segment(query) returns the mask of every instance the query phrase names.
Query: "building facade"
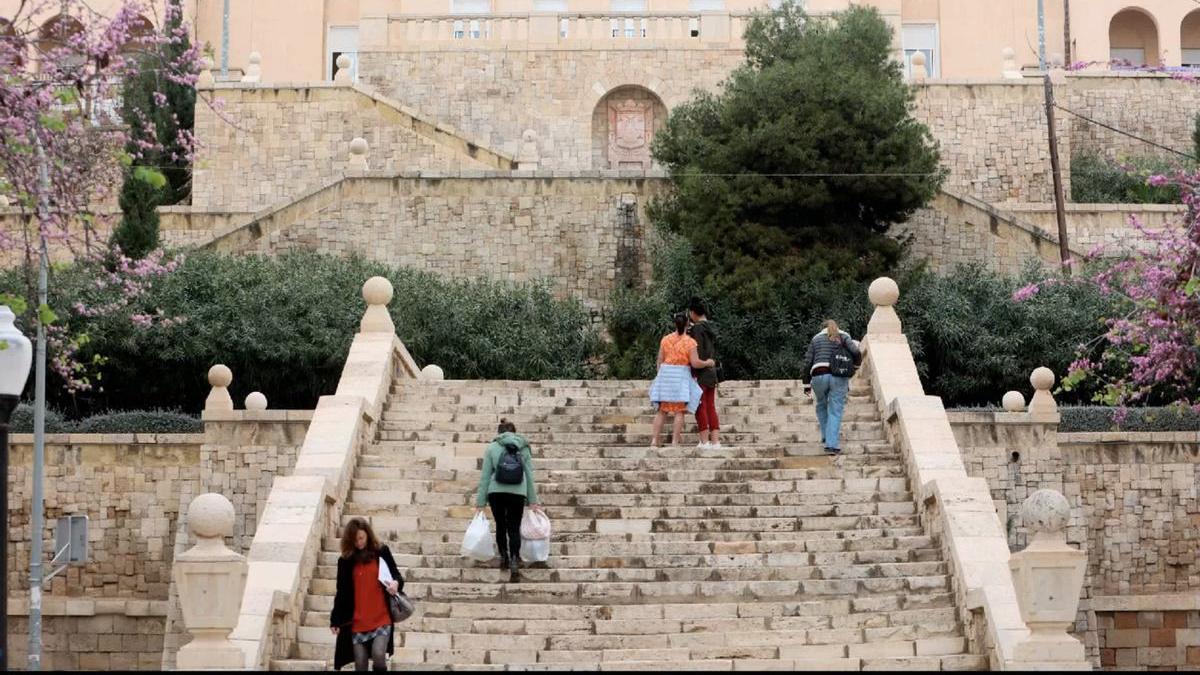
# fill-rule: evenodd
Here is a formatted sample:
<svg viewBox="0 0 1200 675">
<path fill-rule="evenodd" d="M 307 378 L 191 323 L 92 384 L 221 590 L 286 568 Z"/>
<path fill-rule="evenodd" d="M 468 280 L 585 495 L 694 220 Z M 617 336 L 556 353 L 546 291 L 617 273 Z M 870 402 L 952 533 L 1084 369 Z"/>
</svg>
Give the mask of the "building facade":
<svg viewBox="0 0 1200 675">
<path fill-rule="evenodd" d="M 263 81 L 287 82 L 332 80 L 337 56 L 346 52 L 356 60 L 361 52 L 382 49 L 470 49 L 554 44 L 566 48 L 636 49 L 648 43 L 719 47 L 738 44 L 748 13 L 779 3 L 775 0 L 183 0 L 198 42 L 208 46 L 218 67 L 224 63 L 232 79 L 240 78 L 253 51 L 262 54 Z M 879 8 L 896 30 L 896 49 L 909 63 L 914 53 L 925 53 L 928 73 L 934 79 L 994 77 L 1000 72 L 1002 50 L 1012 48 L 1018 67 L 1034 70 L 1039 64 L 1037 0 L 999 0 L 989 3 L 958 0 L 863 0 Z M 1200 67 L 1200 6 L 1191 0 L 1044 0 L 1045 58 L 1063 54 L 1070 62 L 1126 61 L 1133 65 Z M 816 15 L 844 9 L 851 0 L 805 0 L 806 9 Z M 12 16 L 20 0 L 0 0 L 0 22 Z M 116 4 L 116 0 L 98 0 L 91 4 L 99 11 Z M 228 55 L 222 60 L 223 26 L 227 26 Z M 43 16 L 43 25 L 50 25 L 56 17 Z M 153 0 L 159 10 L 164 0 Z"/>
</svg>

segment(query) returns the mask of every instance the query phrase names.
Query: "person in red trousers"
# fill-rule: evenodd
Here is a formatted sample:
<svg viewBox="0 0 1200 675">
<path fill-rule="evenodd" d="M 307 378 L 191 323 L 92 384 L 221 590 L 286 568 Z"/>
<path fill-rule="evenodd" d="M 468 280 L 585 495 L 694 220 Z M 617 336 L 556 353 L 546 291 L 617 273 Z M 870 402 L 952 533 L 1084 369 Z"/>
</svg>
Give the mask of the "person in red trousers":
<svg viewBox="0 0 1200 675">
<path fill-rule="evenodd" d="M 719 438 L 720 425 L 715 402 L 719 380 L 716 365 L 692 370 L 693 374 L 702 390 L 701 402 L 695 413 L 699 432 L 699 443 L 697 447 L 701 449 L 718 449 L 722 447 Z M 689 301 L 689 317 L 692 324 L 689 333 L 697 343 L 697 351 L 700 359 L 716 359 L 716 335 L 707 318 L 707 308 L 701 299 L 694 297 Z"/>
</svg>

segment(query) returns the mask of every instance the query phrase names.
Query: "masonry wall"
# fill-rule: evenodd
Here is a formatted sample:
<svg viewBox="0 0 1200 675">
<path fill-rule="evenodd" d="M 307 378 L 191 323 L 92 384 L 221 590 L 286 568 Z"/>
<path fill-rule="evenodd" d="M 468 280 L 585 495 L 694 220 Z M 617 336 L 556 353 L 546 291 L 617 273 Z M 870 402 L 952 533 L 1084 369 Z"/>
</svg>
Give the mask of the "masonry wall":
<svg viewBox="0 0 1200 675">
<path fill-rule="evenodd" d="M 421 124 L 398 108 L 347 86 L 307 85 L 264 87 L 224 85 L 213 94 L 222 101 L 220 112 L 201 102 L 196 108 L 195 133 L 202 140 L 193 171 L 192 206 L 198 209 L 254 212 L 316 185 L 327 183 L 347 168 L 351 139 L 362 136 L 368 143 L 371 167 L 397 171 L 414 171 L 422 169 L 495 168 L 450 145 L 435 141 L 436 133 L 418 133 Z M 455 143 L 466 150 L 466 142 Z"/>
<path fill-rule="evenodd" d="M 1092 599 L 1110 596 L 1155 596 L 1165 594 L 1184 594 L 1194 597 L 1200 585 L 1200 502 L 1196 501 L 1200 482 L 1200 432 L 1148 433 L 1058 433 L 1055 424 L 1031 424 L 1025 414 L 954 412 L 949 416 L 969 474 L 987 479 L 994 498 L 1005 507 L 1010 547 L 1015 551 L 1027 545 L 1027 534 L 1019 519 L 1020 506 L 1027 496 L 1038 489 L 1053 489 L 1065 494 L 1073 508 L 1067 531 L 1067 542 L 1088 551 L 1088 565 L 1076 627 L 1095 663 L 1101 663 L 1101 623 Z M 1137 655 L 1139 666 L 1169 665 L 1150 662 L 1158 656 Z"/>
<path fill-rule="evenodd" d="M 666 187 L 661 179 L 601 177 L 600 171 L 577 177 L 540 173 L 521 176 L 361 176 L 347 179 L 336 186 L 307 195 L 293 206 L 272 214 L 212 244 L 221 251 L 274 253 L 295 248 L 310 248 L 342 254 L 358 253 L 369 258 L 435 272 L 451 278 L 484 278 L 524 281 L 548 278 L 560 296 L 574 295 L 594 307 L 603 305 L 620 278 L 644 278 L 650 270 L 644 247 L 649 233 L 644 209 L 648 199 Z"/>
</svg>

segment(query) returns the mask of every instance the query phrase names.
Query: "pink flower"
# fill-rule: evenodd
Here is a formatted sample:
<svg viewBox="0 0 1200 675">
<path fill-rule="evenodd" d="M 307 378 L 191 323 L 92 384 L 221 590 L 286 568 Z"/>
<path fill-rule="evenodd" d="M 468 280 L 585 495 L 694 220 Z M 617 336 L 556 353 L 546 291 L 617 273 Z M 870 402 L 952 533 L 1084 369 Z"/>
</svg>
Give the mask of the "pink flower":
<svg viewBox="0 0 1200 675">
<path fill-rule="evenodd" d="M 1031 283 L 1014 292 L 1011 299 L 1015 302 L 1022 302 L 1031 298 L 1040 291 L 1040 287 L 1038 283 Z"/>
</svg>

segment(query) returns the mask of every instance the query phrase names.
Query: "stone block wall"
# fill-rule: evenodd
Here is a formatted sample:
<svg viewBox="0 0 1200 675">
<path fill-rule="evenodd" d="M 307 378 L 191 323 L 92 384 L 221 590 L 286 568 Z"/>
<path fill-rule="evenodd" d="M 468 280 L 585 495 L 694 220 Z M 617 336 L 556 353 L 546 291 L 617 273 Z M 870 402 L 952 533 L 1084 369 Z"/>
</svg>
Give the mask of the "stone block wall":
<svg viewBox="0 0 1200 675">
<path fill-rule="evenodd" d="M 96 434 L 47 434 L 45 448 L 43 549 L 47 562 L 53 554 L 56 518 L 70 514 L 89 515 L 88 564 L 71 568 L 50 582 L 47 594 L 65 597 L 163 599 L 167 597 L 179 493 L 185 484 L 198 479 L 201 435 L 185 434 L 100 435 Z M 9 551 L 8 586 L 11 597 L 27 594 L 30 553 L 30 510 L 32 486 L 32 434 L 15 434 L 11 438 L 8 529 Z"/>
<path fill-rule="evenodd" d="M 295 204 L 214 240 L 212 247 L 219 251 L 275 253 L 294 248 L 309 248 L 343 254 L 357 253 L 373 259 L 435 272 L 451 278 L 485 278 L 521 281 L 549 278 L 559 296 L 573 295 L 593 307 L 605 304 L 618 279 L 624 276 L 642 278 L 649 273 L 649 261 L 642 251 L 649 232 L 644 209 L 649 199 L 665 187 L 663 179 L 619 177 L 617 172 L 553 173 L 541 171 L 502 176 L 461 174 L 433 175 L 368 175 L 349 178 L 336 185 L 307 195 Z"/>
<path fill-rule="evenodd" d="M 164 602 L 74 599 L 68 601 L 58 598 L 47 597 L 44 602 L 41 662 L 43 670 L 121 671 L 144 670 L 157 670 L 160 664 L 163 636 Z M 8 623 L 8 666 L 14 670 L 27 670 L 28 646 L 28 603 L 21 602 L 14 612 L 10 609 Z"/>
<path fill-rule="evenodd" d="M 1145 237 L 1131 224 L 1130 219 L 1135 217 L 1147 230 L 1154 231 L 1180 227 L 1186 216 L 1186 207 L 1180 205 L 1068 204 L 1066 210 L 1068 238 L 1073 249 L 1086 253 L 1100 246 L 1107 255 L 1145 247 Z M 1054 204 L 1006 204 L 1005 210 L 1044 232 L 1052 238 L 1057 239 L 1057 222 Z"/>
<path fill-rule="evenodd" d="M 1180 602 L 1184 597 L 1135 596 L 1122 598 L 1111 607 L 1096 610 L 1097 628 L 1101 667 L 1107 670 L 1173 671 L 1188 670 L 1200 670 L 1200 610 L 1163 608 L 1176 606 L 1183 607 L 1196 605 L 1196 598 L 1190 598 L 1191 602 Z"/>
<path fill-rule="evenodd" d="M 436 130 L 395 106 L 352 87 L 315 84 L 260 87 L 221 85 L 215 94 L 224 103 L 220 115 L 203 103 L 196 106 L 195 133 L 203 142 L 197 154 L 193 176 L 192 204 L 197 210 L 216 209 L 235 212 L 255 212 L 314 186 L 327 183 L 347 168 L 350 140 L 362 136 L 368 143 L 369 166 L 394 171 L 500 168 L 459 138 L 445 144 Z"/>
<path fill-rule="evenodd" d="M 1069 78 L 1070 86 L 1057 96 L 1060 105 L 1098 121 L 1146 139 L 1189 154 L 1194 152 L 1191 136 L 1194 116 L 1200 105 L 1200 89 L 1194 81 L 1174 80 L 1169 75 L 1132 73 L 1090 74 L 1082 73 Z M 1124 155 L 1171 155 L 1131 137 L 1073 117 L 1071 121 L 1071 147 L 1076 151 L 1101 154 L 1114 158 Z"/>
</svg>

